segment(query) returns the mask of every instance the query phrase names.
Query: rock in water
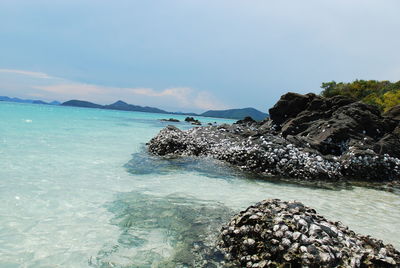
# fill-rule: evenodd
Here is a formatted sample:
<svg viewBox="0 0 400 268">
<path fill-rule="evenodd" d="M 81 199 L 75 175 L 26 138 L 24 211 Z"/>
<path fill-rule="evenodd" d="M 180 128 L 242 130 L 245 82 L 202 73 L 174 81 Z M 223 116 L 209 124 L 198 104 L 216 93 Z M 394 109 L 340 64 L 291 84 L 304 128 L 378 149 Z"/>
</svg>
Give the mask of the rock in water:
<svg viewBox="0 0 400 268">
<path fill-rule="evenodd" d="M 298 202 L 286 202 L 276 199 L 270 199 L 261 202 L 234 216 L 228 224 L 222 228 L 219 238 L 219 248 L 224 253 L 227 264 L 234 267 L 400 267 L 400 252 L 394 249 L 392 245 L 386 245 L 381 241 L 368 236 L 359 235 L 349 229 L 341 223 L 328 220 L 319 214 L 313 209 Z"/>
<path fill-rule="evenodd" d="M 193 125 L 201 125 L 201 122 L 200 121 L 195 119 L 192 117 L 186 117 L 185 120 L 185 122 L 191 123 Z"/>
<path fill-rule="evenodd" d="M 244 170 L 269 175 L 282 176 L 288 178 L 294 178 L 306 181 L 313 180 L 324 180 L 335 181 L 343 179 L 370 181 L 399 181 L 400 175 L 400 159 L 386 155 L 379 155 L 370 150 L 360 150 L 356 147 L 351 147 L 339 157 L 326 156 L 310 148 L 304 148 L 297 146 L 280 136 L 269 133 L 262 125 L 258 127 L 254 125 L 249 126 L 224 124 L 219 126 L 209 126 L 183 131 L 173 126 L 168 126 L 149 142 L 148 148 L 151 153 L 161 156 L 206 156 L 227 162 Z"/>
<path fill-rule="evenodd" d="M 160 121 L 171 122 L 181 122 L 177 119 L 173 118 L 168 118 L 170 119 L 160 119 Z"/>
<path fill-rule="evenodd" d="M 314 94 L 303 95 L 292 93 L 288 93 L 282 97 L 270 111 L 271 118 L 260 122 L 248 118 L 231 125 L 226 124 L 196 128 L 185 131 L 172 127 L 165 128 L 154 138 L 149 143 L 149 151 L 157 155 L 188 156 L 206 156 L 225 161 L 244 170 L 269 175 L 276 175 L 287 178 L 296 178 L 302 180 L 327 180 L 334 181 L 343 179 L 348 180 L 377 181 L 400 181 L 400 122 L 393 117 L 387 116 L 381 116 L 380 112 L 373 106 L 360 103 L 346 97 L 340 96 L 329 98 L 323 98 Z"/>
</svg>

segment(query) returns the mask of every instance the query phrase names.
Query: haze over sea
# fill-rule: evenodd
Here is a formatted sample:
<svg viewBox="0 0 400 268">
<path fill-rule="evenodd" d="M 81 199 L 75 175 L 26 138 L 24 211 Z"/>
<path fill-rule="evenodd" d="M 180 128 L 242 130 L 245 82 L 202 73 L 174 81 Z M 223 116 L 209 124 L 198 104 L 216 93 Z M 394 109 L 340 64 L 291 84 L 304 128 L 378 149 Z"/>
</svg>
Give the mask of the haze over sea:
<svg viewBox="0 0 400 268">
<path fill-rule="evenodd" d="M 231 215 L 258 201 L 269 198 L 280 198 L 284 200 L 297 200 L 316 208 L 318 212 L 330 219 L 340 220 L 354 230 L 363 234 L 368 234 L 400 248 L 400 234 L 395 227 L 400 221 L 400 197 L 392 193 L 364 188 L 342 188 L 334 190 L 307 187 L 290 184 L 257 180 L 228 167 L 207 159 L 175 159 L 163 160 L 146 154 L 145 144 L 168 123 L 158 121 L 170 115 L 54 106 L 22 104 L 0 102 L 0 267 L 167 267 L 186 255 L 185 243 L 198 243 L 210 234 Z M 233 122 L 229 120 L 198 117 L 203 122 Z M 179 122 L 178 127 L 185 129 L 192 126 Z M 182 120 L 185 116 L 173 116 Z"/>
</svg>

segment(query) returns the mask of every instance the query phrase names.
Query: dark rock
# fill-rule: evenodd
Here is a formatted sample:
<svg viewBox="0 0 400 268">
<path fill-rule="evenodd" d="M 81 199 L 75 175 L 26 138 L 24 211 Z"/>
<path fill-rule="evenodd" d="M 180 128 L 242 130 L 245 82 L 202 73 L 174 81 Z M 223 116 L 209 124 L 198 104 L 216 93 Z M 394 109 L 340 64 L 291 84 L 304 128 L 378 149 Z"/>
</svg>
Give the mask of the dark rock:
<svg viewBox="0 0 400 268">
<path fill-rule="evenodd" d="M 400 148 L 399 144 L 400 138 L 400 126 L 399 126 L 391 133 L 387 134 L 375 144 L 374 149 L 377 153 L 382 154 L 386 154 L 395 156 L 399 158 L 400 158 Z"/>
<path fill-rule="evenodd" d="M 400 105 L 398 105 L 394 107 L 390 109 L 390 110 L 385 113 L 384 112 L 384 116 L 400 121 Z"/>
<path fill-rule="evenodd" d="M 197 121 L 192 117 L 186 117 L 185 120 L 187 122 L 192 122 Z"/>
<path fill-rule="evenodd" d="M 277 175 L 288 178 L 297 178 L 303 180 L 325 180 L 336 181 L 340 179 L 345 179 L 371 181 L 381 181 L 400 180 L 400 159 L 384 155 L 380 155 L 369 149 L 362 149 L 351 144 L 343 154 L 337 157 L 321 154 L 310 147 L 297 146 L 292 142 L 263 128 L 268 122 L 247 126 L 235 124 L 231 125 L 225 124 L 217 126 L 210 126 L 183 131 L 171 126 L 164 129 L 149 142 L 149 151 L 154 154 L 162 156 L 207 156 L 227 162 L 244 170 L 269 175 Z"/>
<path fill-rule="evenodd" d="M 317 96 L 313 94 L 305 95 L 290 92 L 280 97 L 279 101 L 269 111 L 270 118 L 278 125 L 280 125 L 287 120 L 296 116 L 306 108 L 310 101 L 314 99 Z"/>
<path fill-rule="evenodd" d="M 373 145 L 386 135 L 392 133 L 398 124 L 392 119 L 382 117 L 379 110 L 374 106 L 365 104 L 343 96 L 337 96 L 330 98 L 324 98 L 311 94 L 303 95 L 292 93 L 288 93 L 283 96 L 274 107 L 270 109 L 270 115 L 273 122 L 282 135 L 298 145 L 309 144 L 310 147 L 325 155 L 331 154 L 340 156 L 348 149 L 350 144 L 356 145 L 362 143 L 361 146 L 382 151 Z M 393 156 L 400 157 L 398 153 L 387 152 Z M 396 142 L 392 139 L 394 143 L 400 146 L 400 139 Z"/>
<path fill-rule="evenodd" d="M 167 119 L 160 119 L 160 121 L 173 122 L 181 122 L 177 119 L 171 118 Z"/>
<path fill-rule="evenodd" d="M 380 240 L 357 234 L 339 222 L 330 221 L 320 215 L 313 209 L 298 202 L 286 202 L 275 199 L 269 199 L 252 206 L 233 217 L 229 223 L 222 228 L 219 238 L 219 246 L 225 257 L 226 264 L 231 267 L 249 267 L 248 262 L 252 262 L 252 267 L 390 267 L 400 267 L 400 253 L 391 245 L 386 245 Z"/>
<path fill-rule="evenodd" d="M 256 123 L 256 122 L 252 117 L 248 116 L 243 119 L 242 120 L 238 120 L 235 124 L 239 124 L 246 125 Z"/>
<path fill-rule="evenodd" d="M 400 181 L 400 128 L 397 121 L 388 117 L 382 117 L 375 107 L 340 96 L 325 99 L 313 94 L 301 95 L 292 93 L 288 93 L 270 110 L 271 118 L 258 122 L 249 118 L 232 125 L 224 124 L 217 126 L 210 126 L 183 131 L 169 127 L 163 130 L 149 142 L 149 151 L 157 155 L 188 156 L 207 156 L 227 162 L 242 169 L 262 174 L 305 180 L 359 180 L 371 182 L 394 181 Z"/>
<path fill-rule="evenodd" d="M 201 122 L 200 121 L 195 119 L 192 117 L 186 117 L 185 120 L 185 122 L 188 122 L 192 124 L 193 125 L 201 125 Z"/>
</svg>

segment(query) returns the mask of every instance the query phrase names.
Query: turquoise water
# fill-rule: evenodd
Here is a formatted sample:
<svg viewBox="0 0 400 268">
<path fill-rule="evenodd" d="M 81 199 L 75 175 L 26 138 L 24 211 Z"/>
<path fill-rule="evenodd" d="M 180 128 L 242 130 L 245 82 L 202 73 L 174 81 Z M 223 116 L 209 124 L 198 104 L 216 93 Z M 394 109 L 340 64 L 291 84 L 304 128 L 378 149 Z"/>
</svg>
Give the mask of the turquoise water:
<svg viewBox="0 0 400 268">
<path fill-rule="evenodd" d="M 249 179 L 236 171 L 207 159 L 186 159 L 162 160 L 145 154 L 145 144 L 167 124 L 157 119 L 172 117 L 167 115 L 39 105 L 19 104 L 0 102 L 0 267 L 169 267 L 173 267 L 187 257 L 188 249 L 194 244 L 213 237 L 214 230 L 234 213 L 257 201 L 268 198 L 295 199 L 313 207 L 328 218 L 339 220 L 358 232 L 372 235 L 400 248 L 400 235 L 398 231 L 400 219 L 400 196 L 391 193 L 358 187 L 348 189 L 328 190 Z M 198 118 L 203 122 L 224 122 L 225 120 Z M 191 127 L 182 123 L 177 125 L 182 128 Z M 181 120 L 185 116 L 173 116 Z"/>
</svg>

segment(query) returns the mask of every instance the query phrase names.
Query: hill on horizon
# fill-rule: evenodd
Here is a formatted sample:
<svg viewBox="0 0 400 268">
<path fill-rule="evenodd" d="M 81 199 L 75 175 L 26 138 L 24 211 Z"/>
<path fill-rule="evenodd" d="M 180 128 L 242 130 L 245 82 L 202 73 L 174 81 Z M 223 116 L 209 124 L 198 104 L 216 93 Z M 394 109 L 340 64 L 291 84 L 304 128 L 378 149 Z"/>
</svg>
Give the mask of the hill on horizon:
<svg viewBox="0 0 400 268">
<path fill-rule="evenodd" d="M 254 108 L 249 107 L 247 108 L 238 109 L 218 110 L 209 110 L 199 115 L 203 116 L 212 117 L 223 118 L 236 119 L 240 119 L 240 120 L 248 116 L 252 117 L 255 120 L 262 120 L 269 116 L 268 115 L 267 113 L 264 113 Z"/>
<path fill-rule="evenodd" d="M 60 105 L 67 106 L 106 109 L 128 111 L 136 111 L 143 112 L 181 115 L 213 117 L 218 118 L 236 119 L 240 120 L 248 116 L 249 116 L 256 120 L 263 120 L 269 115 L 254 108 L 231 109 L 225 110 L 210 110 L 200 114 L 188 112 L 169 112 L 158 108 L 145 106 L 141 106 L 129 104 L 121 100 L 119 100 L 112 104 L 108 105 L 101 105 L 93 103 L 86 101 L 75 100 L 71 100 L 63 103 Z"/>
<path fill-rule="evenodd" d="M 240 120 L 248 116 L 249 116 L 256 120 L 263 120 L 269 115 L 254 108 L 231 109 L 223 110 L 210 110 L 203 113 L 183 112 L 169 112 L 155 107 L 143 106 L 129 104 L 121 100 L 119 100 L 111 104 L 107 105 L 102 105 L 94 103 L 88 101 L 78 100 L 74 99 L 61 103 L 57 101 L 47 102 L 41 100 L 37 100 L 14 98 L 9 97 L 5 96 L 0 96 L 0 101 L 4 101 L 22 103 L 36 104 L 69 106 L 73 107 L 92 108 L 105 109 L 127 111 L 134 111 L 165 114 L 176 115 L 199 116 L 212 117 L 219 118 L 236 119 Z"/>
<path fill-rule="evenodd" d="M 0 96 L 0 101 L 6 101 L 10 102 L 25 103 L 38 104 L 55 105 L 60 105 L 61 103 L 57 101 L 47 102 L 41 100 L 23 99 L 17 98 L 13 98 L 5 96 Z"/>
<path fill-rule="evenodd" d="M 109 105 L 104 105 L 103 108 L 106 109 L 129 111 L 152 112 L 153 113 L 169 113 L 166 111 L 153 107 L 144 106 L 144 107 L 136 105 L 129 104 L 123 101 L 119 100 L 114 103 Z"/>
</svg>

